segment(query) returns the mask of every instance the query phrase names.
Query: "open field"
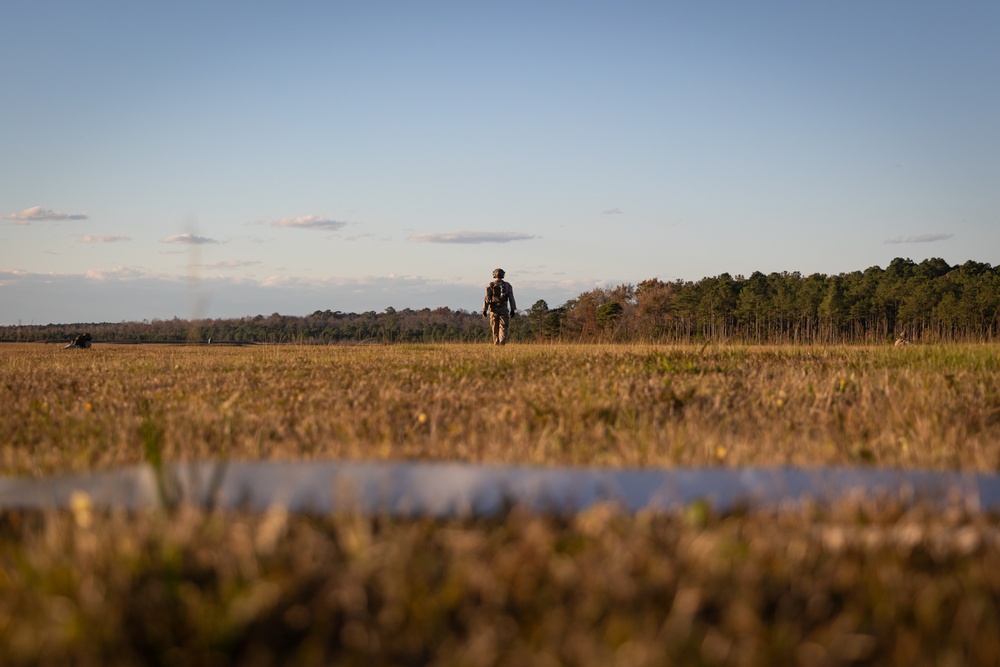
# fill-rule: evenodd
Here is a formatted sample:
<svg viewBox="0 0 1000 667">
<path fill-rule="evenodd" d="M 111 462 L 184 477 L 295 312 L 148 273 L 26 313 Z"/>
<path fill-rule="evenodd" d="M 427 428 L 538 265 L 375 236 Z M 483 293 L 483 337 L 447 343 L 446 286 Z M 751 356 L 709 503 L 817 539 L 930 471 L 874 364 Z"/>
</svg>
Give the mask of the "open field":
<svg viewBox="0 0 1000 667">
<path fill-rule="evenodd" d="M 112 467 L 158 457 L 168 460 L 219 458 L 257 459 L 331 457 L 358 459 L 423 459 L 611 466 L 802 465 L 866 465 L 987 471 L 1000 469 L 1000 353 L 991 345 L 884 347 L 790 347 L 514 346 L 498 350 L 489 346 L 447 345 L 340 347 L 271 346 L 225 347 L 98 346 L 88 351 L 15 344 L 0 346 L 0 443 L 0 474 L 29 476 Z"/>
<path fill-rule="evenodd" d="M 6 664 L 341 664 L 544 665 L 997 664 L 1000 660 L 1000 523 L 997 516 L 898 505 L 889 501 L 846 500 L 837 506 L 720 514 L 696 503 L 680 514 L 629 516 L 601 506 L 574 517 L 535 516 L 515 509 L 502 518 L 437 521 L 350 516 L 297 516 L 275 509 L 262 515 L 181 510 L 170 513 L 95 512 L 83 499 L 70 510 L 45 512 L 0 511 L 0 652 Z M 212 458 L 292 458 L 423 459 L 614 466 L 868 465 L 995 472 L 1000 466 L 1000 357 L 995 346 L 823 347 L 490 346 L 252 347 L 245 348 L 109 346 L 74 352 L 45 345 L 1 345 L 0 350 L 0 475 L 36 476 L 137 463 Z"/>
</svg>

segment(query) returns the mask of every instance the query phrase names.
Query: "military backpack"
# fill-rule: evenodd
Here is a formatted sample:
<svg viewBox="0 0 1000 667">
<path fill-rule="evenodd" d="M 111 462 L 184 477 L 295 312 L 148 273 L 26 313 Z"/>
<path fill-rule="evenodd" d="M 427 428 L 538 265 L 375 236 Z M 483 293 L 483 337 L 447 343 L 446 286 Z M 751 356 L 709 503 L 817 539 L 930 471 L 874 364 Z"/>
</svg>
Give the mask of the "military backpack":
<svg viewBox="0 0 1000 667">
<path fill-rule="evenodd" d="M 488 302 L 492 310 L 498 308 L 503 307 L 506 303 L 508 297 L 506 285 L 501 279 L 490 283 L 487 289 Z"/>
</svg>

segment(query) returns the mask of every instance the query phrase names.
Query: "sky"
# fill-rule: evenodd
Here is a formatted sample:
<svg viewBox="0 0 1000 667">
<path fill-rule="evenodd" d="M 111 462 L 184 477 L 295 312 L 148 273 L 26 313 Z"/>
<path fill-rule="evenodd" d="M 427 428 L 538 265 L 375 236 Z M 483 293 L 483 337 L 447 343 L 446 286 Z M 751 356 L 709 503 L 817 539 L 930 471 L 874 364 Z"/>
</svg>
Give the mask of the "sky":
<svg viewBox="0 0 1000 667">
<path fill-rule="evenodd" d="M 1000 3 L 992 1 L 632 2 L 380 2 L 134 2 L 33 0 L 0 5 L 0 325 L 307 314 L 317 310 L 356 312 L 444 306 L 477 312 L 494 267 L 504 267 L 521 309 L 543 299 L 551 308 L 596 287 L 777 271 L 834 274 L 887 265 L 895 257 L 1000 263 Z"/>
</svg>

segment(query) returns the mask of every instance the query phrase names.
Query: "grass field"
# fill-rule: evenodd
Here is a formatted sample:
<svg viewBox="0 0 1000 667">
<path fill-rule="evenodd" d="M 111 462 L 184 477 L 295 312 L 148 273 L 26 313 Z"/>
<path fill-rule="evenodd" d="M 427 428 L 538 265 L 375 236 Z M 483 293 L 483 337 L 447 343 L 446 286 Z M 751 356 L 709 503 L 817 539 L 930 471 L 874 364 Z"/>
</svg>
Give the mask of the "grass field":
<svg viewBox="0 0 1000 667">
<path fill-rule="evenodd" d="M 799 347 L 510 346 L 504 347 L 453 345 L 339 347 L 227 347 L 99 346 L 86 352 L 43 345 L 0 345 L 2 474 L 32 476 L 132 464 L 156 455 L 169 460 L 220 458 L 254 459 L 332 457 L 359 459 L 426 459 L 610 466 L 743 465 L 867 465 L 989 471 L 1000 469 L 1000 356 L 995 346 Z"/>
<path fill-rule="evenodd" d="M 496 519 L 437 521 L 379 517 L 214 513 L 185 509 L 168 514 L 96 512 L 82 502 L 70 510 L 39 512 L 0 511 L 0 653 L 8 664 L 300 664 L 583 665 L 734 664 L 1000 664 L 1000 532 L 996 516 L 847 499 L 837 507 L 718 513 L 698 505 L 675 515 L 624 515 L 602 506 L 575 517 L 535 516 L 516 510 Z M 1000 469 L 1000 355 L 996 346 L 826 347 L 491 346 L 245 347 L 97 346 L 89 352 L 13 344 L 0 346 L 0 475 L 29 477 L 143 462 L 209 459 L 427 459 L 587 466 L 854 465 L 989 471 Z"/>
</svg>

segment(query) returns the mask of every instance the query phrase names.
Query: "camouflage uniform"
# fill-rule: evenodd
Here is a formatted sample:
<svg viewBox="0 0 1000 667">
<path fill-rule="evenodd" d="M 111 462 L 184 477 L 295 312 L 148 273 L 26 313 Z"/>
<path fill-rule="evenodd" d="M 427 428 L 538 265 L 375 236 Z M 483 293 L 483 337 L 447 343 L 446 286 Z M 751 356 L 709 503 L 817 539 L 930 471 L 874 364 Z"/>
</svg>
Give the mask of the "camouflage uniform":
<svg viewBox="0 0 1000 667">
<path fill-rule="evenodd" d="M 516 316 L 516 305 L 511 285 L 503 280 L 505 272 L 498 268 L 493 271 L 494 279 L 487 288 L 482 314 L 489 317 L 494 345 L 502 345 L 506 344 L 510 317 Z M 501 283 L 505 288 L 506 297 L 503 303 L 492 305 L 490 297 L 490 287 L 497 283 Z"/>
</svg>

